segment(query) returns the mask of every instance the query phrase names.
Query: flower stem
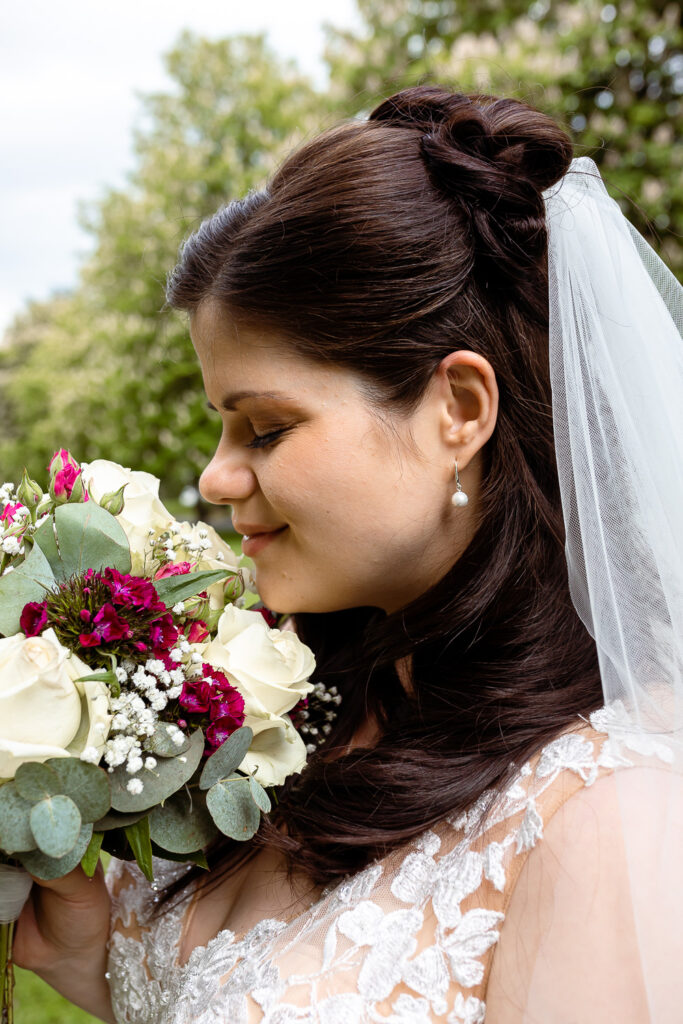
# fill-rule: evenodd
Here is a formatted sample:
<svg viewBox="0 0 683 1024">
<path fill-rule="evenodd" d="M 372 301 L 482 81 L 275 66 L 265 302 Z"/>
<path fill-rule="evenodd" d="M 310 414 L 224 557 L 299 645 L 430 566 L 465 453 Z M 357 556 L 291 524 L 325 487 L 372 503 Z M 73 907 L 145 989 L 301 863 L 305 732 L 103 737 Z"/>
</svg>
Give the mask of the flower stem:
<svg viewBox="0 0 683 1024">
<path fill-rule="evenodd" d="M 1 1024 L 13 1024 L 14 975 L 12 957 L 12 948 L 14 929 L 14 922 L 0 924 L 0 988 Z"/>
</svg>

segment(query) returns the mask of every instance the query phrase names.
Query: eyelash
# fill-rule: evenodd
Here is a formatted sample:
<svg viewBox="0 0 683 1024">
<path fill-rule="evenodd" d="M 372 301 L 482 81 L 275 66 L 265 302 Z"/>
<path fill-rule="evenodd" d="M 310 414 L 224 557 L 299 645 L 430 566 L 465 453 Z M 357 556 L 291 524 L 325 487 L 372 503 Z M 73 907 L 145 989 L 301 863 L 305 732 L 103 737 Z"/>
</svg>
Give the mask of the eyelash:
<svg viewBox="0 0 683 1024">
<path fill-rule="evenodd" d="M 252 440 L 246 444 L 246 447 L 256 449 L 270 446 L 270 445 L 275 443 L 289 428 L 283 428 L 269 432 L 263 435 L 256 434 Z"/>
</svg>

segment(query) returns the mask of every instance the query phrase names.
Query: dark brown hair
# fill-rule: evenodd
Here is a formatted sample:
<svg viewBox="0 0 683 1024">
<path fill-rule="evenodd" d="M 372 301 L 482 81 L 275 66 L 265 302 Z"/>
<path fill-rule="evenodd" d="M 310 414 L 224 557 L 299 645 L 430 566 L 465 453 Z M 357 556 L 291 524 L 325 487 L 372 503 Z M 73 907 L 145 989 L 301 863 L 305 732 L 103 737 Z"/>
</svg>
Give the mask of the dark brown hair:
<svg viewBox="0 0 683 1024">
<path fill-rule="evenodd" d="M 568 590 L 562 515 L 554 453 L 548 358 L 547 240 L 542 192 L 562 178 L 572 158 L 570 139 L 550 118 L 516 100 L 451 93 L 435 86 L 403 90 L 378 106 L 366 121 L 351 121 L 320 134 L 284 161 L 267 188 L 219 209 L 185 244 L 168 284 L 168 303 L 192 313 L 207 296 L 219 301 L 228 317 L 277 330 L 303 356 L 363 373 L 377 404 L 409 411 L 417 405 L 443 356 L 462 347 L 479 352 L 492 363 L 501 393 L 497 426 L 485 449 L 480 522 L 471 543 L 444 578 L 412 604 L 391 615 L 362 607 L 328 614 L 296 614 L 297 630 L 317 655 L 317 679 L 338 687 L 344 698 L 334 730 L 300 775 L 291 776 L 278 794 L 279 802 L 249 845 L 223 840 L 212 853 L 212 862 L 230 871 L 263 844 L 279 848 L 318 884 L 357 870 L 449 815 L 467 808 L 552 737 L 603 702 L 594 643 L 577 617 Z M 377 720 L 381 737 L 372 748 L 341 750 L 370 714 Z M 398 681 L 396 662 L 411 655 L 411 687 Z"/>
</svg>

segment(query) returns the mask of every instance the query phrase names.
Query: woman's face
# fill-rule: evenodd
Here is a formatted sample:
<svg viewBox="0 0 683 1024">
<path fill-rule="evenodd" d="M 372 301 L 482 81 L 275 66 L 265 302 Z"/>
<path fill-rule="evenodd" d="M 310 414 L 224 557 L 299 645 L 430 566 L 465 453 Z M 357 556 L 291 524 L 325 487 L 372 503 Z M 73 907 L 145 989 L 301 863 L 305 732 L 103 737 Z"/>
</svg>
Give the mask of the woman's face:
<svg viewBox="0 0 683 1024">
<path fill-rule="evenodd" d="M 192 337 L 200 361 L 208 400 L 222 418 L 222 433 L 215 455 L 200 477 L 200 492 L 208 502 L 232 505 L 235 528 L 245 535 L 242 550 L 254 560 L 257 587 L 265 604 L 276 612 L 325 612 L 358 606 L 375 606 L 392 612 L 418 596 L 447 572 L 463 544 L 463 509 L 453 509 L 453 460 L 442 440 L 443 424 L 434 416 L 434 403 L 426 400 L 409 418 L 384 413 L 371 405 L 360 376 L 346 369 L 319 364 L 296 354 L 273 334 L 234 326 L 215 303 L 206 300 L 192 318 Z"/>
</svg>

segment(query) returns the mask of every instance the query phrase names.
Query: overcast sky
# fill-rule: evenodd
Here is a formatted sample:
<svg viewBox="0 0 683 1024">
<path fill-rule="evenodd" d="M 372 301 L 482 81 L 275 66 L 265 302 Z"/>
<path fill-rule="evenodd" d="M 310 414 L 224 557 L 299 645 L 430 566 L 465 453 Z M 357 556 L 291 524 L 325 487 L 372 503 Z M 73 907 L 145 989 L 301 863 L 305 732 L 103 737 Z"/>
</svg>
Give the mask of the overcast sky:
<svg viewBox="0 0 683 1024">
<path fill-rule="evenodd" d="M 168 84 L 161 61 L 184 28 L 213 39 L 236 33 L 267 30 L 271 44 L 283 55 L 293 57 L 320 84 L 324 83 L 322 22 L 328 21 L 341 28 L 359 24 L 354 0 L 190 0 L 22 0 L 22 4 L 4 2 L 0 15 L 0 334 L 29 298 L 46 299 L 53 289 L 73 286 L 79 259 L 89 241 L 77 226 L 77 202 L 97 198 L 105 185 L 121 185 L 131 162 L 132 127 L 141 108 L 135 93 L 163 90 Z"/>
</svg>

